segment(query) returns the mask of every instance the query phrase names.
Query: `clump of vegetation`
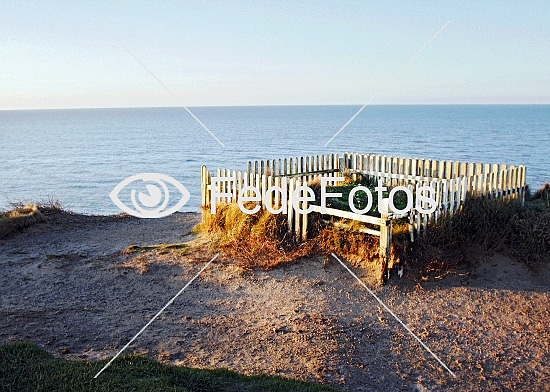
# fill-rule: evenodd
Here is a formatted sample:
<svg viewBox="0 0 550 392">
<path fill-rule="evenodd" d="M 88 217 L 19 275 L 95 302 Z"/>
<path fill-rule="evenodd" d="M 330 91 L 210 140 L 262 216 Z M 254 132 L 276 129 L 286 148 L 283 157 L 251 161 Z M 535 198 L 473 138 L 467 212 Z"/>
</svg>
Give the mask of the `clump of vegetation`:
<svg viewBox="0 0 550 392">
<path fill-rule="evenodd" d="M 330 387 L 318 384 L 287 379 L 281 377 L 261 375 L 257 376 L 246 376 L 224 369 L 211 370 L 165 365 L 142 356 L 132 355 L 121 356 L 102 374 L 96 380 L 92 377 L 106 364 L 107 360 L 97 361 L 71 361 L 55 358 L 40 347 L 27 343 L 16 343 L 0 346 L 0 389 L 8 391 L 130 391 L 178 391 L 182 392 L 193 391 L 265 391 L 270 392 L 281 391 L 337 391 Z"/>
<path fill-rule="evenodd" d="M 60 202 L 54 199 L 51 199 L 46 202 L 33 204 L 29 203 L 17 202 L 11 203 L 11 209 L 4 211 L 0 211 L 0 238 L 4 237 L 12 233 L 32 225 L 36 223 L 46 221 L 46 216 L 55 213 L 62 212 Z"/>
<path fill-rule="evenodd" d="M 0 238 L 4 237 L 16 231 L 24 228 L 38 222 L 45 221 L 45 218 L 36 205 L 25 204 L 14 208 L 8 211 L 0 213 Z"/>
<path fill-rule="evenodd" d="M 537 200 L 541 200 L 543 204 L 550 206 L 550 185 L 548 182 L 542 187 L 532 196 L 530 198 L 532 201 Z"/>
<path fill-rule="evenodd" d="M 282 215 L 274 215 L 265 210 L 260 210 L 254 214 L 246 214 L 241 211 L 237 203 L 222 203 L 217 206 L 216 214 L 211 214 L 209 209 L 205 208 L 203 215 L 203 221 L 195 227 L 194 231 L 209 239 L 212 246 L 220 250 L 225 254 L 234 258 L 244 265 L 268 268 L 284 262 L 292 261 L 300 256 L 300 251 L 293 238 L 286 230 L 286 221 Z M 249 203 L 244 206 L 250 209 L 254 207 L 253 203 Z"/>
<path fill-rule="evenodd" d="M 132 244 L 125 249 L 124 253 L 129 254 L 139 252 L 143 252 L 151 250 L 156 250 L 158 254 L 164 254 L 169 253 L 170 250 L 181 250 L 183 251 L 190 247 L 188 243 L 170 243 L 168 244 L 164 244 L 142 245 Z"/>
<path fill-rule="evenodd" d="M 355 231 L 361 224 L 357 222 L 346 224 L 344 229 L 340 229 L 324 224 L 313 213 L 308 220 L 308 231 L 310 239 L 304 242 L 296 242 L 293 235 L 288 232 L 286 217 L 281 214 L 274 215 L 263 209 L 254 214 L 244 214 L 235 203 L 218 204 L 216 214 L 212 214 L 207 209 L 203 215 L 203 222 L 195 227 L 195 232 L 209 239 L 208 243 L 217 250 L 232 258 L 244 268 L 258 267 L 263 268 L 271 268 L 284 263 L 291 262 L 308 255 L 337 253 L 356 265 L 369 266 L 378 265 L 378 239 Z M 247 208 L 252 209 L 255 205 L 248 205 Z"/>
<path fill-rule="evenodd" d="M 45 215 L 49 215 L 59 213 L 64 211 L 61 204 L 59 200 L 55 198 L 49 198 L 48 200 L 35 203 L 15 202 L 11 203 L 12 210 L 19 210 L 29 206 L 35 206 L 41 213 Z"/>
<path fill-rule="evenodd" d="M 517 201 L 506 201 L 483 198 L 474 198 L 467 200 L 462 209 L 451 217 L 441 219 L 416 241 L 408 246 L 402 256 L 415 266 L 424 276 L 433 275 L 443 276 L 451 270 L 457 267 L 465 266 L 469 259 L 477 258 L 480 254 L 498 252 L 509 256 L 530 266 L 538 262 L 548 261 L 550 256 L 550 206 L 539 196 L 544 190 L 540 190 L 533 198 L 528 195 L 525 205 L 521 206 Z M 454 257 L 445 258 L 444 253 Z"/>
<path fill-rule="evenodd" d="M 143 274 L 148 272 L 150 266 L 159 262 L 159 260 L 170 264 L 175 263 L 179 263 L 179 258 L 182 257 L 189 256 L 191 252 L 198 245 L 193 242 L 187 242 L 185 243 L 170 243 L 162 244 L 142 245 L 132 244 L 125 249 L 122 253 L 132 257 L 122 263 L 117 265 L 118 268 L 136 268 L 139 273 Z M 166 255 L 166 257 L 160 258 L 158 257 L 162 255 Z M 150 255 L 149 252 L 154 252 L 154 256 Z"/>
</svg>

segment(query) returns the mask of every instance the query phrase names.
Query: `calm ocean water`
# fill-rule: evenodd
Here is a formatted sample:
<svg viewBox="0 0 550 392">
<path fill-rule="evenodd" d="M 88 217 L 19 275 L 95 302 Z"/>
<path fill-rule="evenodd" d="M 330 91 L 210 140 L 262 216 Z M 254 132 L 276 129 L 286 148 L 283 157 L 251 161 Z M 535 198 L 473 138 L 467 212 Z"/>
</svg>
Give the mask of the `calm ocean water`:
<svg viewBox="0 0 550 392">
<path fill-rule="evenodd" d="M 127 177 L 142 172 L 158 172 L 174 177 L 189 189 L 192 198 L 182 210 L 197 211 L 200 201 L 200 166 L 204 164 L 210 169 L 220 167 L 244 169 L 248 160 L 265 158 L 272 159 L 303 155 L 350 151 L 412 157 L 527 165 L 528 184 L 534 189 L 550 179 L 550 105 L 495 106 L 491 105 L 446 105 L 442 106 L 368 106 L 326 149 L 323 144 L 358 110 L 358 106 L 219 107 L 199 107 L 191 110 L 227 145 L 223 149 L 181 108 L 94 109 L 10 111 L 0 111 L 0 143 L 3 147 L 0 157 L 0 208 L 5 208 L 13 201 L 42 201 L 52 197 L 59 199 L 65 208 L 81 213 L 108 214 L 120 212 L 108 196 L 114 186 Z"/>
</svg>

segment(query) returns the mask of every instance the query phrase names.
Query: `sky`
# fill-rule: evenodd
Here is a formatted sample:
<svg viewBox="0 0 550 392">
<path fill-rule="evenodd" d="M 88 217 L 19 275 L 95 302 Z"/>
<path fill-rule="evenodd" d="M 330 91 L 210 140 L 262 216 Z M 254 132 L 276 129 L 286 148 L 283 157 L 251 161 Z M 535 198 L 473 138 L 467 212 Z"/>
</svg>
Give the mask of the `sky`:
<svg viewBox="0 0 550 392">
<path fill-rule="evenodd" d="M 513 104 L 550 103 L 550 2 L 513 2 L 359 1 L 195 1 L 97 1 L 93 2 L 29 1 L 5 1 L 0 9 L 0 109 L 172 106 L 364 104 L 374 97 L 371 104 Z M 102 27 L 101 22 L 176 95 L 171 95 Z M 446 28 L 390 82 L 385 83 L 448 21 Z"/>
</svg>

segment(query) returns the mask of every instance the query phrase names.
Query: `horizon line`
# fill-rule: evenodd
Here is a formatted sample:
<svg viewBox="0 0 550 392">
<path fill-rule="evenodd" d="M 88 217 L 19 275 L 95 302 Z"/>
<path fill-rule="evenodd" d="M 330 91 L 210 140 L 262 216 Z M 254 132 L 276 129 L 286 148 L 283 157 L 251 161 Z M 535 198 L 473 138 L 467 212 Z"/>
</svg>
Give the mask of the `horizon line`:
<svg viewBox="0 0 550 392">
<path fill-rule="evenodd" d="M 90 110 L 113 109 L 167 109 L 184 108 L 179 105 L 172 105 L 170 106 L 101 106 L 79 107 L 42 108 L 0 108 L 0 111 L 35 111 L 58 110 Z M 546 103 L 411 103 L 389 104 L 371 104 L 370 106 L 451 106 L 549 106 L 550 102 Z M 217 108 L 262 107 L 309 107 L 360 106 L 362 104 L 263 104 L 253 105 L 249 104 L 247 105 L 205 105 L 187 106 L 190 108 Z"/>
</svg>

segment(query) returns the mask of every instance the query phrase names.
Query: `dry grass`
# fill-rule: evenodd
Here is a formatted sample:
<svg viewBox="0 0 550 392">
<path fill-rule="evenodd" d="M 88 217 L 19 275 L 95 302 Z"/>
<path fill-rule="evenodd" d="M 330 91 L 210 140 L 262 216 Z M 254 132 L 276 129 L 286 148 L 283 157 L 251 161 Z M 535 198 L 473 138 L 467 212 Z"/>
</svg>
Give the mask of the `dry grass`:
<svg viewBox="0 0 550 392">
<path fill-rule="evenodd" d="M 142 245 L 132 244 L 125 249 L 124 253 L 129 254 L 151 250 L 156 250 L 157 254 L 165 254 L 172 250 L 181 250 L 183 255 L 187 252 L 185 252 L 189 247 L 189 243 L 171 243 L 169 244 L 164 244 Z"/>
<path fill-rule="evenodd" d="M 469 199 L 461 211 L 449 218 L 440 220 L 437 224 L 431 227 L 414 243 L 403 247 L 402 257 L 414 265 L 414 269 L 420 271 L 423 277 L 443 277 L 461 267 L 468 267 L 469 261 L 496 252 L 509 256 L 530 266 L 550 260 L 550 209 L 540 197 L 534 197 L 527 201 L 523 207 L 516 202 L 509 202 L 487 199 Z"/>
<path fill-rule="evenodd" d="M 311 238 L 307 241 L 299 243 L 295 242 L 294 238 L 287 230 L 286 215 L 274 215 L 262 210 L 250 215 L 242 213 L 236 203 L 217 205 L 217 214 L 211 214 L 209 210 L 203 212 L 203 221 L 194 229 L 203 239 L 207 239 L 211 247 L 236 261 L 241 268 L 249 268 L 258 267 L 268 269 L 284 263 L 292 262 L 308 255 L 336 253 L 344 257 L 354 265 L 371 268 L 382 266 L 378 259 L 378 238 L 359 233 L 355 230 L 358 223 L 352 222 L 343 230 L 326 227 L 311 214 L 308 220 L 308 232 Z"/>
<path fill-rule="evenodd" d="M 204 261 L 203 258 L 197 256 L 193 250 L 200 247 L 197 241 L 193 242 L 141 245 L 132 244 L 125 249 L 122 254 L 130 256 L 125 262 L 117 265 L 118 268 L 135 268 L 140 274 L 144 274 L 148 272 L 150 266 L 160 262 L 168 264 L 181 264 L 187 262 Z"/>
<path fill-rule="evenodd" d="M 25 204 L 14 206 L 13 209 L 0 213 L 0 238 L 8 235 L 18 230 L 22 229 L 38 222 L 46 221 L 46 219 L 42 213 L 36 205 Z"/>
<path fill-rule="evenodd" d="M 244 214 L 235 203 L 217 205 L 217 214 L 212 214 L 206 209 L 203 213 L 203 221 L 193 230 L 208 239 L 212 247 L 218 249 L 226 255 L 234 258 L 244 266 L 256 266 L 268 268 L 284 262 L 291 261 L 299 257 L 297 252 L 299 247 L 295 245 L 293 239 L 285 230 L 286 221 L 279 215 L 273 215 L 266 211 L 261 210 L 254 214 Z M 252 209 L 254 205 L 250 204 L 245 207 Z"/>
<path fill-rule="evenodd" d="M 540 200 L 546 204 L 550 206 L 550 185 L 547 181 L 547 183 L 537 191 L 534 194 L 530 199 L 533 200 Z"/>
<path fill-rule="evenodd" d="M 64 212 L 61 204 L 59 200 L 54 198 L 49 198 L 48 200 L 40 202 L 35 203 L 21 202 L 14 202 L 10 203 L 13 210 L 18 210 L 30 206 L 35 206 L 42 214 L 47 215 Z"/>
<path fill-rule="evenodd" d="M 0 238 L 4 237 L 12 233 L 32 225 L 36 223 L 45 221 L 47 215 L 62 212 L 61 204 L 55 199 L 49 199 L 47 202 L 35 203 L 15 202 L 11 203 L 11 209 L 4 211 L 0 211 Z"/>
</svg>

